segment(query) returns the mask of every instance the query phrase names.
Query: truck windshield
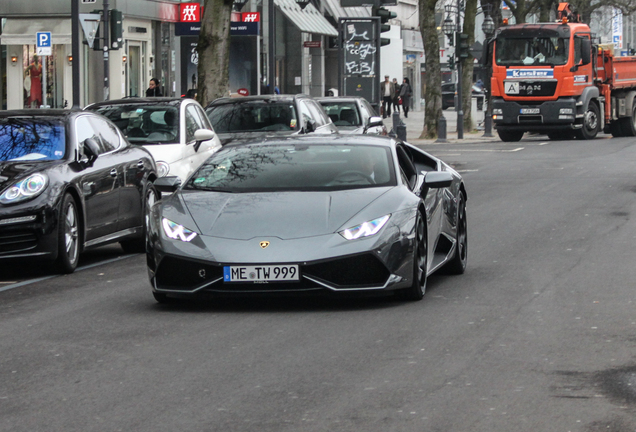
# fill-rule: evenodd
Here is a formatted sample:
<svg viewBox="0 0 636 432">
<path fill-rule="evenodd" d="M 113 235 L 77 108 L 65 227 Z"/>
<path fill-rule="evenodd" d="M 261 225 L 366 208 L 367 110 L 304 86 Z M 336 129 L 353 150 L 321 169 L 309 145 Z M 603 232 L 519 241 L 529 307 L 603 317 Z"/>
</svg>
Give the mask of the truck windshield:
<svg viewBox="0 0 636 432">
<path fill-rule="evenodd" d="M 508 66 L 514 65 L 519 66 L 553 65 L 563 65 L 567 63 L 569 41 L 567 38 L 549 37 L 513 38 L 507 37 L 498 37 L 496 41 L 495 54 L 496 64 Z"/>
</svg>

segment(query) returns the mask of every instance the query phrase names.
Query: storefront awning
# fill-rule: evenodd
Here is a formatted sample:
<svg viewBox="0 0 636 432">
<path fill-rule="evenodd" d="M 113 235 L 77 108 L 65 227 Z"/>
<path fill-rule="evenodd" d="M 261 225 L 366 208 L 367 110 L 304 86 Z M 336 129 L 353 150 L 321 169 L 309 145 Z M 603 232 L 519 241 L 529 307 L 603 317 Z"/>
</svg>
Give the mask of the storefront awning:
<svg viewBox="0 0 636 432">
<path fill-rule="evenodd" d="M 286 17 L 302 32 L 332 36 L 337 36 L 338 32 L 316 8 L 312 4 L 308 4 L 303 10 L 297 5 L 295 0 L 274 0 L 275 3 Z"/>
<path fill-rule="evenodd" d="M 63 18 L 46 18 L 42 19 L 36 18 L 22 19 L 12 18 L 8 18 L 5 25 L 0 39 L 2 45 L 36 45 L 36 32 L 51 32 L 52 40 L 52 44 L 72 44 L 71 20 Z"/>
<path fill-rule="evenodd" d="M 342 7 L 340 1 L 341 0 L 325 0 L 325 6 L 328 12 L 336 21 L 340 18 L 361 17 L 371 17 L 371 7 Z"/>
</svg>

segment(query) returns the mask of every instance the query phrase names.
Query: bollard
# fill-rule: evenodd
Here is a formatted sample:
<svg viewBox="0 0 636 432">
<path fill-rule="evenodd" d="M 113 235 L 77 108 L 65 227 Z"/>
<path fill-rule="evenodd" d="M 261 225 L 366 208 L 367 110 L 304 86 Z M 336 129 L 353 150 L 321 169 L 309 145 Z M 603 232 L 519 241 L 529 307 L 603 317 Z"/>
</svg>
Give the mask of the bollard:
<svg viewBox="0 0 636 432">
<path fill-rule="evenodd" d="M 394 111 L 391 116 L 392 118 L 392 129 L 395 131 L 397 131 L 397 126 L 401 124 L 400 113 L 396 111 Z"/>
<path fill-rule="evenodd" d="M 438 139 L 435 141 L 438 142 L 443 143 L 448 142 L 447 139 L 447 129 L 446 120 L 444 116 L 442 111 L 440 116 L 438 120 Z"/>
<path fill-rule="evenodd" d="M 396 130 L 397 138 L 403 141 L 406 141 L 407 137 L 407 131 L 406 126 L 402 121 L 401 124 L 398 125 Z"/>
</svg>

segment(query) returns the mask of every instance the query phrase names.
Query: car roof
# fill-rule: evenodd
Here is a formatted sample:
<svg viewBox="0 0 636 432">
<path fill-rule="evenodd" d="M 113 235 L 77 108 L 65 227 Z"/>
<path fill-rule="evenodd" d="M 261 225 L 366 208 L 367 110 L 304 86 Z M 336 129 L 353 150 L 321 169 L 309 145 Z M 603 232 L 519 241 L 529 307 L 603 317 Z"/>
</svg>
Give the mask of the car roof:
<svg viewBox="0 0 636 432">
<path fill-rule="evenodd" d="M 268 94 L 266 95 L 256 95 L 240 97 L 225 97 L 219 98 L 211 102 L 206 108 L 214 106 L 234 104 L 247 103 L 257 101 L 273 102 L 284 101 L 290 102 L 299 99 L 306 98 L 311 99 L 309 95 L 302 94 L 292 95 L 294 94 L 277 95 Z"/>
<path fill-rule="evenodd" d="M 76 109 L 20 109 L 18 110 L 0 110 L 0 117 L 4 118 L 17 117 L 29 117 L 33 118 L 42 117 L 54 118 L 56 117 L 64 119 L 71 116 L 81 114 L 83 111 Z"/>
<path fill-rule="evenodd" d="M 144 97 L 140 98 L 127 98 L 112 100 L 110 100 L 94 103 L 86 107 L 85 109 L 95 109 L 103 106 L 122 105 L 132 105 L 136 104 L 145 105 L 157 105 L 164 104 L 176 106 L 185 101 L 190 101 L 192 99 L 172 97 Z"/>
<path fill-rule="evenodd" d="M 367 100 L 363 97 L 357 96 L 330 96 L 328 97 L 323 97 L 313 98 L 316 100 L 320 102 L 340 102 L 338 101 L 345 102 L 351 102 L 363 100 Z"/>
<path fill-rule="evenodd" d="M 337 145 L 369 145 L 387 147 L 393 147 L 396 142 L 393 138 L 380 136 L 360 135 L 320 134 L 310 134 L 308 135 L 297 135 L 285 137 L 270 137 L 251 140 L 243 140 L 239 142 L 229 143 L 223 147 L 253 146 L 266 144 L 267 145 L 286 145 L 295 144 L 318 145 L 330 144 Z"/>
</svg>

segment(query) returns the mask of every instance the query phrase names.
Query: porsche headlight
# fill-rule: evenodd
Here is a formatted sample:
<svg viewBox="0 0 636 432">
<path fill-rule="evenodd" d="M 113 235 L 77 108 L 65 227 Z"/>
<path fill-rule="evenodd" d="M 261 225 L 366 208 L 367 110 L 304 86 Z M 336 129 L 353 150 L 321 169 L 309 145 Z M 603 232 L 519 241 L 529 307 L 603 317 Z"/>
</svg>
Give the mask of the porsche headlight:
<svg viewBox="0 0 636 432">
<path fill-rule="evenodd" d="M 338 233 L 346 239 L 349 240 L 359 239 L 358 238 L 371 236 L 376 234 L 379 232 L 389 219 L 391 215 L 390 214 L 370 221 L 365 222 L 361 224 L 344 230 Z"/>
<path fill-rule="evenodd" d="M 0 196 L 0 203 L 5 204 L 11 204 L 36 197 L 45 189 L 48 183 L 48 179 L 46 175 L 37 173 L 30 176 L 18 182 L 3 192 Z"/>
<path fill-rule="evenodd" d="M 166 218 L 163 218 L 162 221 L 164 232 L 169 238 L 176 240 L 180 240 L 185 242 L 189 242 L 193 240 L 197 235 L 197 233 L 193 231 L 188 229 L 181 225 Z"/>
<path fill-rule="evenodd" d="M 159 177 L 163 177 L 167 176 L 170 170 L 170 168 L 169 164 L 163 161 L 157 161 L 156 163 Z"/>
</svg>

